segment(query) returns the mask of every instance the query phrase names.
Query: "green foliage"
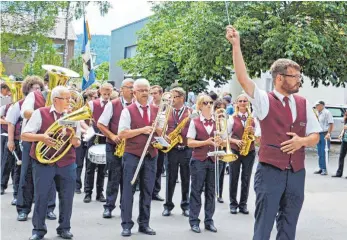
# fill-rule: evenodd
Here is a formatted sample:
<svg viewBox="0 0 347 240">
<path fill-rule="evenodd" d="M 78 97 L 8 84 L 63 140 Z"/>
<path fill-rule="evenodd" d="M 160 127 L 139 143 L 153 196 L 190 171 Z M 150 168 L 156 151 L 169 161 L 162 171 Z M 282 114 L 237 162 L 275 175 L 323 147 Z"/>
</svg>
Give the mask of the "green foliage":
<svg viewBox="0 0 347 240">
<path fill-rule="evenodd" d="M 336 86 L 344 85 L 347 80 L 347 19 L 346 14 L 347 2 L 276 2 L 229 2 L 228 7 L 231 23 L 240 31 L 242 48 L 249 73 L 252 77 L 260 76 L 261 71 L 266 71 L 277 58 L 291 58 L 302 66 L 303 73 L 312 79 L 312 84 L 317 87 L 320 82 L 325 85 L 332 84 Z M 191 88 L 195 91 L 200 91 L 204 89 L 207 83 L 204 79 L 212 79 L 217 87 L 225 83 L 231 74 L 230 67 L 232 63 L 231 47 L 225 38 L 225 26 L 229 23 L 226 13 L 225 2 L 163 2 L 153 6 L 154 15 L 150 19 L 149 23 L 138 33 L 137 55 L 133 58 L 123 60 L 118 63 L 125 71 L 133 75 L 140 75 L 148 79 L 154 84 L 158 84 L 164 87 L 169 86 L 176 80 L 185 88 Z"/>
<path fill-rule="evenodd" d="M 69 61 L 68 66 L 68 68 L 76 72 L 81 76 L 83 76 L 83 65 L 82 58 L 81 54 L 79 54 Z"/>
<path fill-rule="evenodd" d="M 104 62 L 100 64 L 101 65 L 96 66 L 95 72 L 96 76 L 96 79 L 99 80 L 109 80 L 109 62 Z"/>
</svg>

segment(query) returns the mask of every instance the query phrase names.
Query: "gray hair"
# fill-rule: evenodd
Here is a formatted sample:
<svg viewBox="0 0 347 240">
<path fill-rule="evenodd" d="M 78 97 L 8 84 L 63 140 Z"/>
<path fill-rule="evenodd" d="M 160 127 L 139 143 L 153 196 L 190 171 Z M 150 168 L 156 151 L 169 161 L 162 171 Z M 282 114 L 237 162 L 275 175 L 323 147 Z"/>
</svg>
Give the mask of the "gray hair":
<svg viewBox="0 0 347 240">
<path fill-rule="evenodd" d="M 143 78 L 141 78 L 134 81 L 134 89 L 136 89 L 139 87 L 137 86 L 143 85 L 141 86 L 146 86 L 150 87 L 150 84 L 148 80 Z"/>
<path fill-rule="evenodd" d="M 57 86 L 54 88 L 53 89 L 51 93 L 51 100 L 53 103 L 54 99 L 54 98 L 61 97 L 61 94 L 67 92 L 69 92 L 69 89 L 67 87 L 63 86 Z"/>
<path fill-rule="evenodd" d="M 299 65 L 299 64 L 292 60 L 288 59 L 277 59 L 272 65 L 270 69 L 270 71 L 272 75 L 273 80 L 275 80 L 278 74 L 286 74 L 289 67 L 297 70 L 300 71 L 301 69 Z"/>
<path fill-rule="evenodd" d="M 176 87 L 172 89 L 171 88 L 171 92 L 175 92 L 179 93 L 179 95 L 184 97 L 185 98 L 186 97 L 186 93 L 184 89 L 181 87 Z"/>
<path fill-rule="evenodd" d="M 121 84 L 121 86 L 122 88 L 125 84 L 130 83 L 134 83 L 134 80 L 131 78 L 127 78 L 123 80 Z"/>
</svg>

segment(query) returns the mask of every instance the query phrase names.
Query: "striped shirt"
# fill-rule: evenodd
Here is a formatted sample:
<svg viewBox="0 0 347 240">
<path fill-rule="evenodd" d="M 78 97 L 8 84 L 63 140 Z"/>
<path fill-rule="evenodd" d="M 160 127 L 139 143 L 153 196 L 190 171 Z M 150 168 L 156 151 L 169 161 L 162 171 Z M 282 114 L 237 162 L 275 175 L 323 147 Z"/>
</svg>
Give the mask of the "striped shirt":
<svg viewBox="0 0 347 240">
<path fill-rule="evenodd" d="M 329 110 L 328 111 L 325 107 L 321 112 L 318 113 L 318 117 L 320 125 L 323 131 L 321 132 L 327 132 L 329 128 L 330 124 L 332 124 L 334 123 L 332 115 Z"/>
</svg>

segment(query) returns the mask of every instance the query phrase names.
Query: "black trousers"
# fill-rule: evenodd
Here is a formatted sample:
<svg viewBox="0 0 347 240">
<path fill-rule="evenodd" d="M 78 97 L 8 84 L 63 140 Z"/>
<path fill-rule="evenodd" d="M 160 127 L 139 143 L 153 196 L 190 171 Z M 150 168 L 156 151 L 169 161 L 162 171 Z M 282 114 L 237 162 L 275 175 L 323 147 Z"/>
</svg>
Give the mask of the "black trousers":
<svg viewBox="0 0 347 240">
<path fill-rule="evenodd" d="M 84 142 L 82 142 L 82 144 L 77 148 L 76 149 L 76 162 L 77 166 L 76 171 L 77 174 L 76 179 L 76 189 L 79 189 L 79 191 L 82 187 L 82 183 L 81 176 L 83 169 L 85 161 L 88 148 L 88 143 Z"/>
<path fill-rule="evenodd" d="M 338 168 L 336 174 L 337 175 L 343 176 L 341 175 L 343 175 L 344 165 L 344 160 L 347 153 L 347 142 L 342 141 L 340 149 L 339 162 Z"/>
<path fill-rule="evenodd" d="M 32 222 L 34 227 L 32 233 L 43 237 L 47 232 L 47 227 L 45 223 L 47 207 L 48 207 L 50 189 L 55 185 L 58 192 L 59 202 L 59 216 L 57 232 L 58 234 L 63 231 L 71 228 L 70 224 L 76 180 L 76 163 L 63 167 L 58 167 L 56 164 L 52 165 L 44 165 L 33 159 L 33 172 L 35 191 L 35 204 Z"/>
<path fill-rule="evenodd" d="M 202 204 L 201 201 L 201 194 L 205 185 L 205 192 L 204 190 L 205 198 L 205 207 L 204 205 L 205 213 L 205 217 L 204 221 L 205 225 L 213 224 L 213 217 L 215 210 L 215 165 L 213 161 L 209 158 L 203 161 L 192 158 L 190 162 L 191 181 L 190 204 L 190 212 L 189 221 L 190 225 L 198 225 L 200 222 L 199 216 Z"/>
<path fill-rule="evenodd" d="M 181 185 L 182 192 L 181 203 L 181 210 L 189 210 L 189 194 L 190 172 L 189 162 L 190 160 L 192 151 L 189 149 L 180 150 L 173 148 L 168 154 L 166 181 L 166 201 L 164 205 L 164 208 L 170 211 L 174 208 L 173 197 L 175 189 L 177 177 L 178 177 L 178 169 L 180 169 Z"/>
<path fill-rule="evenodd" d="M 16 206 L 18 214 L 23 213 L 30 214 L 34 196 L 34 187 L 32 169 L 32 160 L 29 154 L 31 146 L 31 142 L 22 142 L 23 147 L 21 171 L 19 183 L 17 199 L 17 204 Z M 49 198 L 48 206 L 46 209 L 47 212 L 53 212 L 55 208 L 56 192 L 55 184 L 53 184 L 48 194 Z"/>
<path fill-rule="evenodd" d="M 160 151 L 158 151 L 157 164 L 157 170 L 156 175 L 155 184 L 153 192 L 153 196 L 158 195 L 161 189 L 161 175 L 163 172 L 163 168 L 164 162 L 166 155 L 166 154 Z"/>
<path fill-rule="evenodd" d="M 5 145 L 5 141 L 6 142 L 8 137 L 3 135 L 0 135 L 0 144 L 1 160 L 1 165 L 2 163 L 2 157 L 4 154 L 4 150 L 8 147 Z M 4 131 L 1 127 L 1 133 L 4 133 Z"/>
<path fill-rule="evenodd" d="M 229 163 L 229 167 L 230 171 L 229 176 L 229 192 L 230 204 L 230 208 L 235 207 L 246 207 L 249 194 L 249 189 L 251 176 L 255 158 L 255 151 L 250 151 L 247 156 L 241 156 L 236 150 L 235 152 L 238 156 L 237 160 Z M 237 196 L 240 171 L 242 168 L 241 179 L 241 194 L 239 203 L 237 200 Z"/>
<path fill-rule="evenodd" d="M 86 154 L 87 161 L 86 162 L 86 170 L 85 175 L 84 192 L 87 194 L 92 194 L 94 186 L 94 181 L 95 171 L 97 168 L 97 172 L 96 191 L 97 195 L 102 194 L 104 190 L 104 186 L 105 170 L 106 164 L 96 164 L 91 162 L 88 158 L 88 152 L 90 147 L 94 145 L 95 136 L 89 141 L 88 148 Z M 99 143 L 102 144 L 106 142 L 104 137 L 100 138 L 99 139 Z"/>
<path fill-rule="evenodd" d="M 219 192 L 220 196 L 218 196 L 222 198 L 223 193 L 224 179 L 224 175 L 226 167 L 226 162 L 220 161 L 219 162 Z"/>
<path fill-rule="evenodd" d="M 140 227 L 148 227 L 149 225 L 152 194 L 154 187 L 157 163 L 157 157 L 151 158 L 151 156 L 147 155 L 144 160 L 138 177 L 140 180 L 140 186 L 139 209 L 139 215 L 137 221 Z M 129 153 L 124 153 L 123 158 L 123 186 L 121 210 L 121 217 L 122 221 L 121 225 L 123 229 L 131 229 L 135 223 L 132 220 L 133 199 L 133 195 L 135 192 L 135 185 L 132 187 L 131 182 L 139 162 L 139 157 Z"/>
<path fill-rule="evenodd" d="M 20 177 L 21 169 L 21 165 L 17 165 L 17 162 L 12 152 L 9 151 L 7 147 L 6 148 L 2 157 L 3 159 L 1 169 L 2 174 L 1 181 L 1 188 L 6 189 L 8 184 L 9 178 L 12 171 L 13 169 L 13 191 L 14 189 L 13 195 L 15 199 L 17 196 Z M 19 159 L 21 160 L 22 154 L 22 153 L 19 146 L 19 140 L 15 140 L 15 151 Z M 8 139 L 7 141 L 6 139 L 5 146 L 7 146 Z"/>
<path fill-rule="evenodd" d="M 121 193 L 123 188 L 122 185 L 122 158 L 120 158 L 114 155 L 115 150 L 115 146 L 111 144 L 107 143 L 106 144 L 106 156 L 108 171 L 108 179 L 106 193 L 106 202 L 104 205 L 104 209 L 108 209 L 111 211 L 115 208 L 115 204 L 117 199 L 119 188 L 120 186 L 120 191 Z"/>
<path fill-rule="evenodd" d="M 263 163 L 259 163 L 255 174 L 254 185 L 256 196 L 256 201 L 255 220 L 253 240 L 261 240 L 270 239 L 270 235 L 272 230 L 275 219 L 277 223 L 277 240 L 294 240 L 295 238 L 297 223 L 304 199 L 305 174 L 306 172 L 304 168 L 294 173 L 292 170 L 285 170 L 283 171 L 271 165 Z"/>
</svg>

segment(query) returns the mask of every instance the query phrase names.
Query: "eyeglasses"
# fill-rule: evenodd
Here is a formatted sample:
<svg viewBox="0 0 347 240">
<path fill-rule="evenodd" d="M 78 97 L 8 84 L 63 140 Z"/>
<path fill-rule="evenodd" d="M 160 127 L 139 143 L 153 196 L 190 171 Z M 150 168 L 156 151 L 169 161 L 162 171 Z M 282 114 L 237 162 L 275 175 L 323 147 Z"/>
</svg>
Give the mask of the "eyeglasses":
<svg viewBox="0 0 347 240">
<path fill-rule="evenodd" d="M 239 103 L 247 103 L 249 101 L 247 100 L 238 100 Z"/>
<path fill-rule="evenodd" d="M 300 74 L 301 75 L 296 75 L 284 74 L 280 74 L 280 75 L 293 78 L 300 80 L 303 80 L 303 76 Z"/>
<path fill-rule="evenodd" d="M 208 104 L 213 105 L 213 101 L 205 101 L 204 100 L 203 105 L 207 106 Z"/>
<path fill-rule="evenodd" d="M 71 97 L 66 98 L 56 97 L 54 97 L 61 100 L 70 101 L 71 99 Z"/>
<path fill-rule="evenodd" d="M 136 92 L 145 93 L 149 93 L 149 90 L 147 89 L 139 89 L 135 91 L 138 91 Z"/>
<path fill-rule="evenodd" d="M 173 97 L 174 99 L 179 98 L 183 96 L 175 96 Z"/>
<path fill-rule="evenodd" d="M 131 86 L 124 86 L 122 87 L 127 88 L 131 90 L 134 88 Z"/>
</svg>

